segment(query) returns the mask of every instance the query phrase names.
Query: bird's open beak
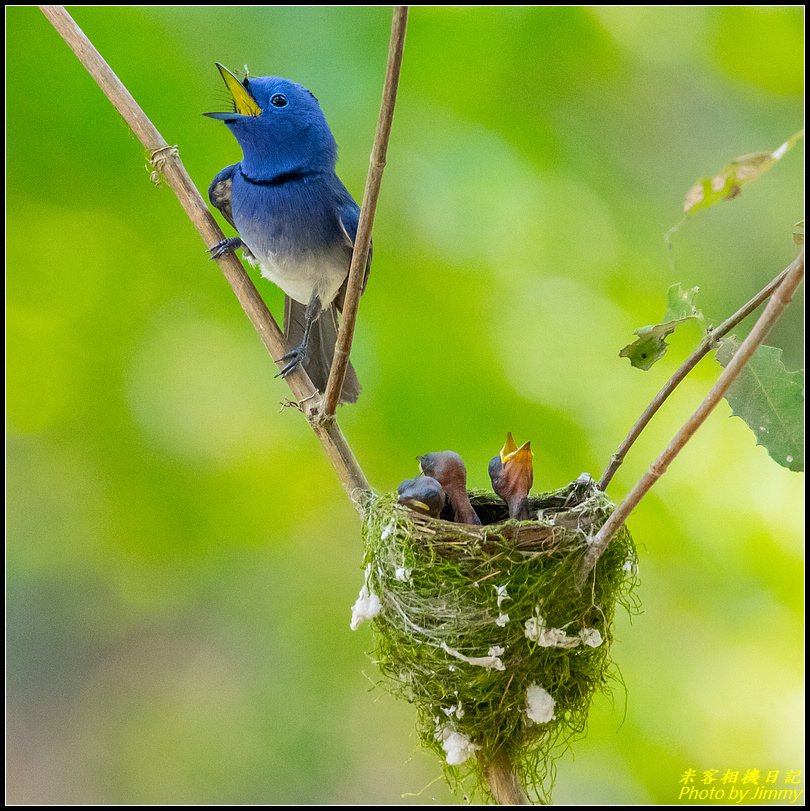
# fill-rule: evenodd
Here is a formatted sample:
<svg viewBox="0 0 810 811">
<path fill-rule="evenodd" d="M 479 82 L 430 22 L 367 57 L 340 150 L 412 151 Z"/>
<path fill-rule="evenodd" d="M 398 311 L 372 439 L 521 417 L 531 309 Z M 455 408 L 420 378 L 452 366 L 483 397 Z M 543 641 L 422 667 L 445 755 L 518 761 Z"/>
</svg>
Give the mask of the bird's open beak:
<svg viewBox="0 0 810 811">
<path fill-rule="evenodd" d="M 505 464 L 509 455 L 514 453 L 518 449 L 511 433 L 509 431 L 504 445 L 500 452 L 500 457 L 502 464 Z"/>
<path fill-rule="evenodd" d="M 530 441 L 528 441 L 507 456 L 507 461 L 520 467 L 532 469 L 533 455 Z"/>
<path fill-rule="evenodd" d="M 243 83 L 228 69 L 220 63 L 215 63 L 233 100 L 236 109 L 235 112 L 212 112 L 203 114 L 209 117 L 223 121 L 232 120 L 240 116 L 255 117 L 261 114 L 262 110 Z"/>
<path fill-rule="evenodd" d="M 530 441 L 528 441 L 518 448 L 510 432 L 507 436 L 506 442 L 500 452 L 500 456 L 502 464 L 510 463 L 515 466 L 531 469 L 532 465 L 533 455 Z"/>
</svg>

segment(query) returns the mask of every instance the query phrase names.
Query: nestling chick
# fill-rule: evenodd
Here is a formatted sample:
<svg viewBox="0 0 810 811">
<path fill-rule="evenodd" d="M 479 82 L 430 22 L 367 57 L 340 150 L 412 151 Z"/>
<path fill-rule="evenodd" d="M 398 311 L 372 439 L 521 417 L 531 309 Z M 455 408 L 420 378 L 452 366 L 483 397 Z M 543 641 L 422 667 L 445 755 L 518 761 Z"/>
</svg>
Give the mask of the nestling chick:
<svg viewBox="0 0 810 811">
<path fill-rule="evenodd" d="M 528 494 L 533 484 L 533 456 L 529 441 L 518 448 L 510 431 L 499 454 L 489 462 L 489 472 L 493 489 L 505 502 L 509 511 L 509 517 L 521 520 L 528 520 L 530 516 L 528 502 Z"/>
<path fill-rule="evenodd" d="M 472 506 L 466 488 L 466 468 L 459 454 L 452 451 L 444 451 L 432 453 L 417 457 L 423 474 L 437 480 L 446 493 L 454 509 L 454 522 L 461 523 L 480 525 L 481 521 Z"/>
<path fill-rule="evenodd" d="M 438 481 L 427 476 L 422 475 L 415 478 L 403 481 L 398 488 L 398 503 L 411 508 L 414 512 L 434 518 L 439 518 L 445 503 L 446 495 Z"/>
</svg>

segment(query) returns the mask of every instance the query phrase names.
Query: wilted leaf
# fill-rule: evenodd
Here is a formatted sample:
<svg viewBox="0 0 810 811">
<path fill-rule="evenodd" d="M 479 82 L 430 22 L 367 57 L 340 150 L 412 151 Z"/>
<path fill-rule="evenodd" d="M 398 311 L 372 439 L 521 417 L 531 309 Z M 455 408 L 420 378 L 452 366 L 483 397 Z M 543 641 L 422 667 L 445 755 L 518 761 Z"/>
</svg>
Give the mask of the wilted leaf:
<svg viewBox="0 0 810 811">
<path fill-rule="evenodd" d="M 694 305 L 694 299 L 700 288 L 696 286 L 685 290 L 679 282 L 669 288 L 667 292 L 667 310 L 665 314 L 664 320 L 671 323 L 683 321 L 690 318 L 694 318 L 703 319 L 703 313 Z"/>
<path fill-rule="evenodd" d="M 793 471 L 803 471 L 803 398 L 804 376 L 803 370 L 791 372 L 786 369 L 781 359 L 782 349 L 761 345 L 756 351 L 729 389 L 726 396 L 734 415 L 742 418 L 755 434 L 757 443 L 764 446 L 775 461 Z M 721 341 L 717 351 L 717 359 L 723 366 L 727 365 L 739 347 L 737 340 L 732 336 Z"/>
<path fill-rule="evenodd" d="M 800 246 L 804 244 L 804 220 L 798 222 L 794 225 L 793 236 L 793 240 L 795 244 Z"/>
<path fill-rule="evenodd" d="M 772 151 L 757 152 L 735 158 L 715 175 L 698 179 L 685 195 L 684 210 L 688 215 L 714 205 L 719 202 L 732 199 L 739 195 L 744 185 L 762 176 L 796 144 L 804 135 L 804 130 L 800 130 L 785 142 Z"/>
<path fill-rule="evenodd" d="M 699 290 L 698 286 L 685 289 L 678 282 L 667 290 L 667 310 L 661 323 L 641 327 L 634 332 L 639 338 L 621 350 L 619 355 L 630 359 L 631 365 L 642 370 L 647 370 L 665 354 L 668 346 L 666 339 L 681 323 L 691 319 L 703 320 L 703 313 L 694 306 L 694 299 Z"/>
</svg>

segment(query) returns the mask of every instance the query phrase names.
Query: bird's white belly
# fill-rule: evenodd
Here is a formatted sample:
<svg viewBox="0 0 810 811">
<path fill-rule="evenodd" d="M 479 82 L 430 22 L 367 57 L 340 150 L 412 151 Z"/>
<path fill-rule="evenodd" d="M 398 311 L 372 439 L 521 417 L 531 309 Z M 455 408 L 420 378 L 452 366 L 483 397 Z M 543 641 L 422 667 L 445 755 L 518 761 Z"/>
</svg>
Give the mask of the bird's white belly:
<svg viewBox="0 0 810 811">
<path fill-rule="evenodd" d="M 281 256 L 267 252 L 256 257 L 262 276 L 271 281 L 279 287 L 291 298 L 305 305 L 317 294 L 324 308 L 332 302 L 348 273 L 348 265 L 345 250 L 316 254 L 306 254 L 302 256 Z"/>
</svg>

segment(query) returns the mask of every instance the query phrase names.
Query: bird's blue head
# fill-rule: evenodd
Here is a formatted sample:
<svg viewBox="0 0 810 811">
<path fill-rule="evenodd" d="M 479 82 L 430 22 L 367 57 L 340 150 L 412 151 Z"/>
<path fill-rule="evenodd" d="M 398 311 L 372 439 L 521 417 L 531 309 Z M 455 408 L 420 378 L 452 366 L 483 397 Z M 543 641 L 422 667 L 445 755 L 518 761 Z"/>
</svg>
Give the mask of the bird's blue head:
<svg viewBox="0 0 810 811">
<path fill-rule="evenodd" d="M 205 113 L 208 117 L 224 121 L 236 138 L 243 150 L 242 168 L 247 175 L 257 180 L 266 180 L 288 172 L 333 171 L 336 162 L 337 146 L 317 99 L 303 86 L 284 78 L 269 76 L 240 80 L 224 66 L 216 64 L 233 100 L 233 111 Z"/>
</svg>

